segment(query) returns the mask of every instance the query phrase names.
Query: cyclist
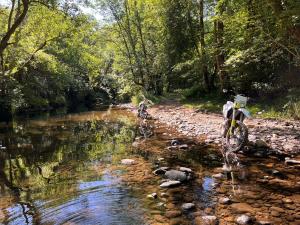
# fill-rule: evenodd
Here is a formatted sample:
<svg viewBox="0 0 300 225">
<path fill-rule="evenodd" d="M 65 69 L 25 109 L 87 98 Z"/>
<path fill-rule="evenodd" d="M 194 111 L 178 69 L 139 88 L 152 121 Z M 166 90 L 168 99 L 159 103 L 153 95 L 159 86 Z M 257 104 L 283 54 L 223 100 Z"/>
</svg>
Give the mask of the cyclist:
<svg viewBox="0 0 300 225">
<path fill-rule="evenodd" d="M 147 111 L 148 105 L 153 105 L 153 102 L 145 97 L 146 96 L 143 96 L 143 100 L 139 103 L 138 112 L 138 117 L 145 119 L 149 116 L 149 115 Z"/>
</svg>

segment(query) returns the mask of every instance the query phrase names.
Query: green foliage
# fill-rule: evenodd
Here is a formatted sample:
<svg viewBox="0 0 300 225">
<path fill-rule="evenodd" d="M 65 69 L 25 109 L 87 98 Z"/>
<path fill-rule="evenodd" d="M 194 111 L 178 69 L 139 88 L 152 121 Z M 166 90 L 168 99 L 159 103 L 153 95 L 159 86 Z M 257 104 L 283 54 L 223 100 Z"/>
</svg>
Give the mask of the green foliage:
<svg viewBox="0 0 300 225">
<path fill-rule="evenodd" d="M 0 95 L 3 102 L 15 111 L 56 107 L 70 104 L 76 105 L 81 102 L 106 101 L 131 101 L 136 104 L 141 101 L 142 92 L 146 97 L 155 101 L 159 100 L 158 96 L 181 89 L 182 98 L 201 98 L 211 101 L 204 96 L 215 95 L 219 98 L 221 88 L 230 86 L 241 92 L 263 101 L 268 98 L 283 97 L 283 105 L 289 103 L 283 110 L 285 114 L 298 114 L 298 98 L 285 99 L 288 89 L 300 88 L 299 68 L 300 64 L 299 15 L 300 5 L 298 1 L 288 0 L 279 5 L 277 0 L 255 0 L 251 1 L 239 0 L 199 1 L 183 0 L 94 0 L 84 7 L 91 7 L 106 17 L 106 21 L 100 22 L 81 12 L 76 4 L 66 4 L 61 8 L 53 3 L 50 8 L 40 4 L 31 4 L 24 20 L 11 37 L 3 55 L 1 74 L 6 76 L 1 87 L 7 89 Z M 0 5 L 0 34 L 1 40 L 7 30 L 10 10 Z M 202 107 L 211 108 L 210 102 Z M 18 14 L 14 10 L 13 17 Z"/>
</svg>

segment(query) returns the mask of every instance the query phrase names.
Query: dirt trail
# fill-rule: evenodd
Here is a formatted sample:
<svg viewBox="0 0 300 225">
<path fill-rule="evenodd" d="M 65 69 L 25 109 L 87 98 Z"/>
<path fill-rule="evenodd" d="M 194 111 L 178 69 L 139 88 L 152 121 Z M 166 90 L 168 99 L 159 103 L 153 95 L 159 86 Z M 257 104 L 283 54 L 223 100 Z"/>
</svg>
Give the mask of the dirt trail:
<svg viewBox="0 0 300 225">
<path fill-rule="evenodd" d="M 221 146 L 220 127 L 223 122 L 222 114 L 216 114 L 212 113 L 206 114 L 193 109 L 187 108 L 175 100 L 166 100 L 154 106 L 149 109 L 149 113 L 156 119 L 165 124 L 176 129 L 181 133 L 187 136 L 190 136 L 205 142 L 215 144 Z M 300 151 L 300 121 L 282 121 L 253 118 L 245 121 L 245 122 L 249 129 L 249 140 L 251 145 L 258 148 L 263 148 L 278 152 L 286 153 L 290 155 L 299 155 Z"/>
</svg>

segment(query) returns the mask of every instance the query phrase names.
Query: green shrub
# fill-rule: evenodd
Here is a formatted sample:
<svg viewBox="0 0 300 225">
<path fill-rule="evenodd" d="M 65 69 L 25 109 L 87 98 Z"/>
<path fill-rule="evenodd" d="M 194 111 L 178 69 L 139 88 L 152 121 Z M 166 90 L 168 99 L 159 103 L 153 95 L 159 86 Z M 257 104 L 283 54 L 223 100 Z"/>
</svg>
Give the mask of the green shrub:
<svg viewBox="0 0 300 225">
<path fill-rule="evenodd" d="M 195 98 L 200 96 L 206 93 L 205 89 L 200 85 L 198 84 L 191 87 L 192 88 L 184 89 L 182 93 L 184 99 Z"/>
<path fill-rule="evenodd" d="M 137 93 L 137 94 L 131 97 L 131 102 L 134 106 L 138 106 L 139 103 L 144 99 L 144 95 L 140 92 Z"/>
</svg>

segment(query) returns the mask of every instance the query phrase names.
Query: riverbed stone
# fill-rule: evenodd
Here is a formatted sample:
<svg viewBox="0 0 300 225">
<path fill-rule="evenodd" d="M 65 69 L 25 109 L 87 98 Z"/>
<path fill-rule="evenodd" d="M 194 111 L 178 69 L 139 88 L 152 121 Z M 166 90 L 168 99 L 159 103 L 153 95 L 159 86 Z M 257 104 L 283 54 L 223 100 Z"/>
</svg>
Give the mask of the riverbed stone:
<svg viewBox="0 0 300 225">
<path fill-rule="evenodd" d="M 224 175 L 221 173 L 216 174 L 212 175 L 213 178 L 220 179 L 224 178 Z"/>
<path fill-rule="evenodd" d="M 152 199 L 156 199 L 157 197 L 157 193 L 151 193 L 153 194 L 149 194 L 148 193 L 147 198 Z"/>
<path fill-rule="evenodd" d="M 188 149 L 188 145 L 186 144 L 181 144 L 183 145 L 179 145 L 179 149 Z"/>
<path fill-rule="evenodd" d="M 237 224 L 242 225 L 246 225 L 250 224 L 252 219 L 247 215 L 243 214 L 245 215 L 241 215 L 236 218 L 236 220 Z"/>
<path fill-rule="evenodd" d="M 196 217 L 195 220 L 195 224 L 198 225 L 216 225 L 217 223 L 217 217 L 215 216 L 203 216 L 201 217 Z"/>
<path fill-rule="evenodd" d="M 174 180 L 182 182 L 187 180 L 187 176 L 184 172 L 176 170 L 169 170 L 171 171 L 167 171 L 165 174 L 165 178 L 166 177 L 171 180 Z"/>
<path fill-rule="evenodd" d="M 153 174 L 158 175 L 164 175 L 166 172 L 168 168 L 169 167 L 161 167 L 153 171 Z"/>
<path fill-rule="evenodd" d="M 221 204 L 230 204 L 231 200 L 227 197 L 222 197 L 224 198 L 220 198 L 219 201 Z"/>
<path fill-rule="evenodd" d="M 285 163 L 289 165 L 290 164 L 300 164 L 300 160 L 297 160 L 291 159 L 287 157 L 286 159 L 285 157 Z"/>
<path fill-rule="evenodd" d="M 261 139 L 257 139 L 255 142 L 255 145 L 260 148 L 267 148 L 268 146 L 268 145 L 265 140 Z"/>
<path fill-rule="evenodd" d="M 167 211 L 165 214 L 166 217 L 169 218 L 174 218 L 178 217 L 182 215 L 182 212 L 178 210 L 174 210 L 170 211 Z"/>
<path fill-rule="evenodd" d="M 183 172 L 192 173 L 192 169 L 185 167 L 180 167 L 179 170 Z"/>
<path fill-rule="evenodd" d="M 250 205 L 246 203 L 235 203 L 231 205 L 232 210 L 237 213 L 249 213 L 253 214 L 255 213 L 255 209 Z"/>
<path fill-rule="evenodd" d="M 123 165 L 132 165 L 136 164 L 135 160 L 133 159 L 122 159 L 121 162 Z"/>
<path fill-rule="evenodd" d="M 272 211 L 276 211 L 280 213 L 284 213 L 285 211 L 285 210 L 279 207 L 273 206 L 269 209 Z"/>
<path fill-rule="evenodd" d="M 257 224 L 262 225 L 269 225 L 273 224 L 273 222 L 268 220 L 257 220 L 257 222 L 256 220 Z"/>
<path fill-rule="evenodd" d="M 164 188 L 168 188 L 177 186 L 181 184 L 181 182 L 180 181 L 172 180 L 171 181 L 167 181 L 162 183 L 160 186 L 160 187 Z"/>
<path fill-rule="evenodd" d="M 194 208 L 195 208 L 195 204 L 193 203 L 185 203 L 183 204 L 182 204 L 181 208 L 184 210 L 190 210 Z"/>
</svg>

